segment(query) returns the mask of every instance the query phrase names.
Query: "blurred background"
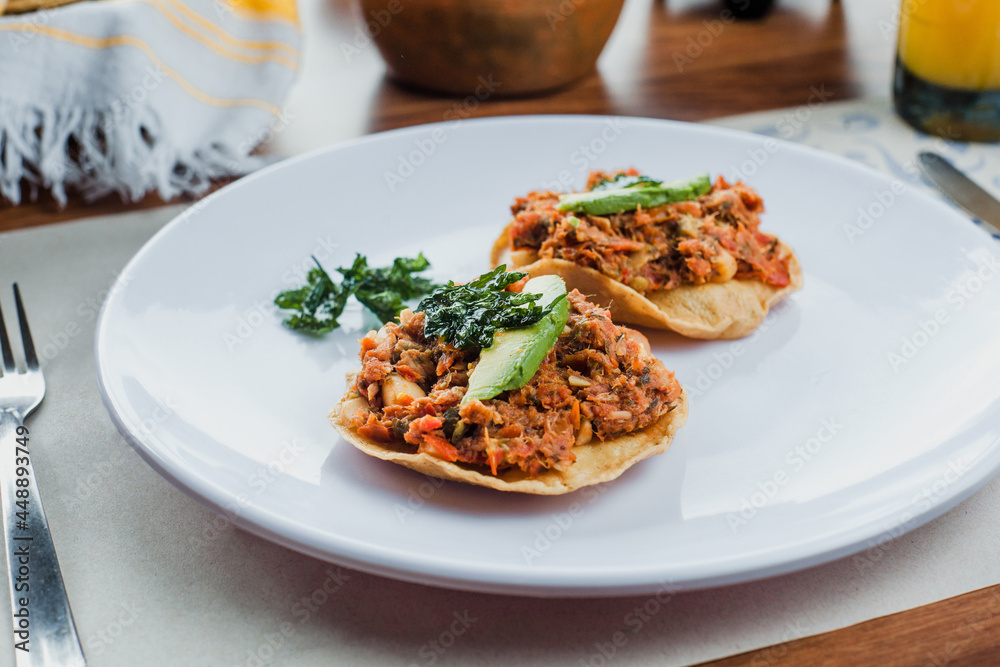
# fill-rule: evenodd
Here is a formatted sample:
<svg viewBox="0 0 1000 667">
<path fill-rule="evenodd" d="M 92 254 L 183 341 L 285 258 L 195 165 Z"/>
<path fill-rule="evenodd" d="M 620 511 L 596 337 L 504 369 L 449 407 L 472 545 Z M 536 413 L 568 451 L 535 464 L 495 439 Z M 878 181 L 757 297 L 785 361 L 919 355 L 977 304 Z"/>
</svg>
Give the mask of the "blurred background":
<svg viewBox="0 0 1000 667">
<path fill-rule="evenodd" d="M 373 43 L 353 50 L 366 27 L 357 0 L 300 0 L 305 45 L 303 70 L 287 104 L 295 118 L 286 131 L 275 137 L 268 149 L 280 152 L 297 152 L 321 139 L 323 144 L 391 128 L 443 120 L 458 102 L 461 115 L 472 117 L 532 113 L 576 113 L 644 116 L 691 121 L 803 104 L 814 86 L 832 99 L 890 95 L 899 5 L 895 0 L 778 0 L 764 19 L 724 22 L 725 4 L 716 0 L 625 0 L 620 17 L 594 69 L 572 84 L 545 94 L 513 99 L 498 97 L 467 102 L 462 95 L 435 95 L 398 85 L 384 75 L 387 67 Z"/>
<path fill-rule="evenodd" d="M 127 176 L 146 167 L 130 165 L 113 189 L 89 184 L 82 199 L 72 186 L 53 200 L 50 176 L 34 178 L 15 211 L 9 196 L 19 175 L 9 152 L 19 138 L 6 140 L 6 198 L 0 193 L 0 209 L 8 229 L 52 220 L 121 210 L 123 198 L 132 207 L 158 206 L 166 200 L 188 201 L 270 161 L 380 131 L 419 124 L 512 114 L 603 114 L 701 121 L 751 112 L 855 99 L 881 100 L 889 106 L 895 86 L 896 109 L 910 125 L 952 139 L 998 140 L 999 136 L 966 127 L 969 114 L 987 116 L 986 122 L 1000 128 L 1000 4 L 989 0 L 593 0 L 124 0 L 114 3 L 92 0 L 59 6 L 64 0 L 11 0 L 0 23 L 10 53 L 0 58 L 0 110 L 10 99 L 30 99 L 43 71 L 30 73 L 17 61 L 46 62 L 35 53 L 58 24 L 111 13 L 104 35 L 120 30 L 113 12 L 158 8 L 173 24 L 145 26 L 153 40 L 175 41 L 178 52 L 189 48 L 166 29 L 178 29 L 229 55 L 226 66 L 232 69 L 234 56 L 257 64 L 244 77 L 250 91 L 269 90 L 268 115 L 242 114 L 238 122 L 208 117 L 210 106 L 165 112 L 150 101 L 129 102 L 129 111 L 156 110 L 164 132 L 200 130 L 187 148 L 196 154 L 173 171 L 132 183 Z M 233 72 L 194 60 L 190 77 L 228 91 Z M 277 17 L 287 21 L 267 27 L 266 39 L 285 40 L 276 46 L 239 22 L 246 12 L 258 12 L 258 27 Z M 972 83 L 982 89 L 953 96 L 947 85 L 969 85 L 958 73 L 985 70 L 989 76 Z M 91 67 L 97 90 L 116 66 Z M 22 142 L 32 140 L 30 123 L 19 126 Z M 907 63 L 897 65 L 897 43 L 903 44 Z M 173 87 L 163 86 L 149 94 L 150 100 Z M 948 115 L 956 107 L 965 108 L 965 117 Z M 88 142 L 101 148 L 106 138 L 99 136 Z M 0 111 L 0 141 L 3 145 L 3 115 Z M 168 179 L 175 187 L 155 187 Z"/>
</svg>

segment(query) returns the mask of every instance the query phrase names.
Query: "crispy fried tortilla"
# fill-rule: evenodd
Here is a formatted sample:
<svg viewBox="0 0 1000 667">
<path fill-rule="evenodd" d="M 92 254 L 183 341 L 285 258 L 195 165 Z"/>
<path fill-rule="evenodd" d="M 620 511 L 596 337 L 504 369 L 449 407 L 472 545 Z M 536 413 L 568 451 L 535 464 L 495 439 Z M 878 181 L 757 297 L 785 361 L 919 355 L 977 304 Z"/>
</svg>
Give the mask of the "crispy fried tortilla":
<svg viewBox="0 0 1000 667">
<path fill-rule="evenodd" d="M 687 421 L 687 394 L 682 391 L 677 406 L 647 428 L 600 442 L 597 438 L 590 443 L 572 448 L 577 460 L 565 471 L 549 470 L 532 478 L 518 468 L 496 476 L 466 464 L 453 463 L 429 454 L 409 451 L 402 443 L 383 443 L 363 436 L 353 429 L 343 414 L 346 396 L 329 412 L 328 419 L 343 437 L 364 453 L 385 460 L 397 463 L 429 476 L 487 487 L 503 491 L 542 495 L 560 495 L 587 486 L 613 480 L 634 464 L 648 457 L 666 451 L 676 432 Z M 352 384 L 352 374 L 348 375 L 348 385 Z"/>
<path fill-rule="evenodd" d="M 779 242 L 782 254 L 788 256 L 790 284 L 784 287 L 777 287 L 758 280 L 729 280 L 725 282 L 678 286 L 672 289 L 653 292 L 646 296 L 596 270 L 563 259 L 539 258 L 533 253 L 512 254 L 509 250 L 509 224 L 495 242 L 491 254 L 491 267 L 505 263 L 510 270 L 515 269 L 533 276 L 553 274 L 562 277 L 568 286 L 587 294 L 589 300 L 609 309 L 614 320 L 654 328 L 667 328 L 688 337 L 702 339 L 727 339 L 740 338 L 753 332 L 761 323 L 771 307 L 787 295 L 802 288 L 803 278 L 797 259 L 791 249 Z"/>
<path fill-rule="evenodd" d="M 607 310 L 588 301 L 578 290 L 565 293 L 563 319 L 555 318 L 555 338 L 545 337 L 546 329 L 525 329 L 486 351 L 475 345 L 460 347 L 436 333 L 440 321 L 432 308 L 414 313 L 405 308 L 397 319 L 359 340 L 361 368 L 348 376 L 347 392 L 328 417 L 335 428 L 363 452 L 438 477 L 507 491 L 551 495 L 614 479 L 637 461 L 665 450 L 687 417 L 686 395 L 673 373 L 651 354 L 648 340 L 640 332 L 614 324 Z M 516 377 L 528 357 L 539 350 L 543 352 L 530 376 Z"/>
<path fill-rule="evenodd" d="M 611 184 L 644 178 L 636 169 L 590 172 L 584 191 L 572 194 L 536 190 L 514 200 L 511 221 L 493 245 L 491 263 L 535 275 L 557 275 L 610 310 L 615 321 L 669 329 L 690 337 L 703 339 L 736 338 L 749 334 L 762 322 L 772 304 L 803 286 L 802 271 L 792 251 L 777 238 L 760 230 L 764 204 L 759 194 L 744 182 L 729 183 L 720 176 L 709 186 L 707 177 L 690 181 L 693 191 L 662 205 L 656 197 L 659 185 L 641 186 L 635 183 L 617 189 Z"/>
</svg>

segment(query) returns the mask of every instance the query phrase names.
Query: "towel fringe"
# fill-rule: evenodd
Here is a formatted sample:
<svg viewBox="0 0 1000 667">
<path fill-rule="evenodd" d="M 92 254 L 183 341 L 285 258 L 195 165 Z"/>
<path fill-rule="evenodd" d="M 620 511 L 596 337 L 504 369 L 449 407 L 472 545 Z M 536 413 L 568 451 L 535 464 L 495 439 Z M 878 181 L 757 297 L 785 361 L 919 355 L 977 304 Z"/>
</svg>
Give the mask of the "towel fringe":
<svg viewBox="0 0 1000 667">
<path fill-rule="evenodd" d="M 138 201 L 155 189 L 163 200 L 169 200 L 182 194 L 196 196 L 205 193 L 213 179 L 246 174 L 270 162 L 266 157 L 241 155 L 239 150 L 217 143 L 193 150 L 180 150 L 171 139 L 168 129 L 150 107 L 92 110 L 43 108 L 0 100 L 0 195 L 16 205 L 24 198 L 34 202 L 40 190 L 48 190 L 61 207 L 67 203 L 67 190 L 79 192 L 87 202 L 116 192 L 126 202 Z"/>
</svg>

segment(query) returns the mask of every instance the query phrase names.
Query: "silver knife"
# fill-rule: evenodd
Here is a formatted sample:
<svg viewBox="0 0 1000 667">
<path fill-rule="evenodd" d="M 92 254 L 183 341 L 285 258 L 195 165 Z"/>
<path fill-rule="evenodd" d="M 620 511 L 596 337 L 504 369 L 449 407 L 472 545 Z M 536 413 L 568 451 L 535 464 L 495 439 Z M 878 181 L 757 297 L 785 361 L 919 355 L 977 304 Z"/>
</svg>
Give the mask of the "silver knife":
<svg viewBox="0 0 1000 667">
<path fill-rule="evenodd" d="M 985 190 L 952 165 L 947 159 L 936 153 L 930 152 L 921 152 L 918 156 L 918 161 L 927 179 L 952 201 L 974 218 L 981 222 L 986 229 L 993 234 L 1000 235 L 1000 202 Z"/>
</svg>

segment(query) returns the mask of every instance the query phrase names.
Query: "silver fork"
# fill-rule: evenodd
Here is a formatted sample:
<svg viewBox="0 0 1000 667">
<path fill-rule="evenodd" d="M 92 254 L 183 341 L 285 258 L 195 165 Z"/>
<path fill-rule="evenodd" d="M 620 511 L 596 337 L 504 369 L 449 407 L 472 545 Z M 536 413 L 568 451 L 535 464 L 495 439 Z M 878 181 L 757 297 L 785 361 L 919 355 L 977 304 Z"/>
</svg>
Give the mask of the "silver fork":
<svg viewBox="0 0 1000 667">
<path fill-rule="evenodd" d="M 85 666 L 85 661 L 63 582 L 52 540 L 34 477 L 29 444 L 29 432 L 23 422 L 41 402 L 45 392 L 45 382 L 39 366 L 18 286 L 14 284 L 13 289 L 24 353 L 25 371 L 18 371 L 0 309 L 0 350 L 4 372 L 0 378 L 0 490 L 12 609 L 16 667 L 61 666 Z"/>
</svg>

